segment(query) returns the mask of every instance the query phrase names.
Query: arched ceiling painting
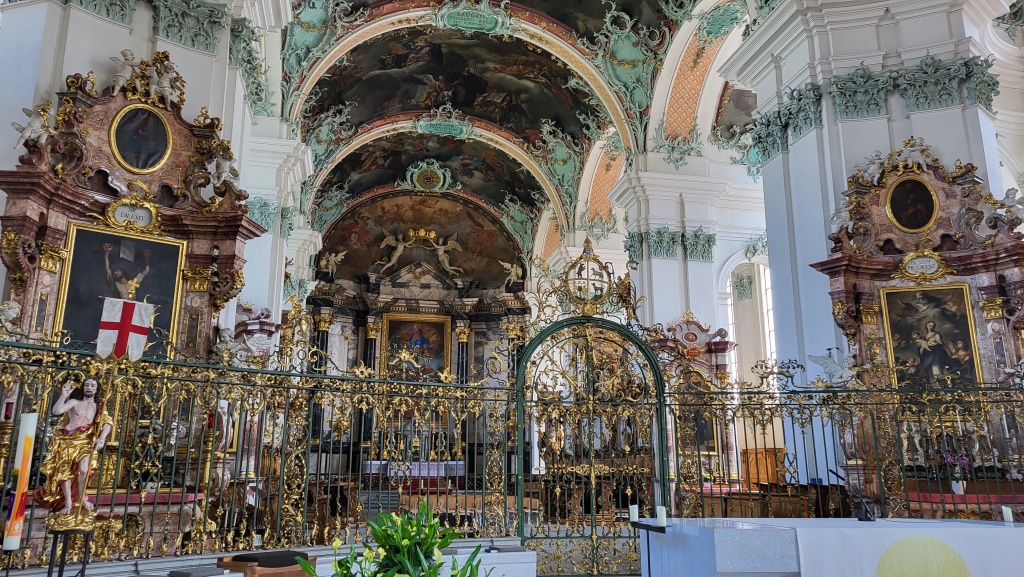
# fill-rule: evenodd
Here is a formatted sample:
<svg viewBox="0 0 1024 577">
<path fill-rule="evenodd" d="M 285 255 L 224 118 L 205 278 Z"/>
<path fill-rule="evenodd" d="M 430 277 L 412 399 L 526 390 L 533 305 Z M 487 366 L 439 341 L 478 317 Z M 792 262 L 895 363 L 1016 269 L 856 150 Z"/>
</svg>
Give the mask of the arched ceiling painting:
<svg viewBox="0 0 1024 577">
<path fill-rule="evenodd" d="M 535 206 L 534 192 L 543 195 L 540 182 L 520 164 L 504 152 L 477 140 L 462 140 L 445 136 L 407 132 L 392 135 L 367 143 L 348 155 L 334 167 L 321 187 L 328 189 L 346 189 L 350 199 L 356 199 L 374 188 L 394 184 L 406 176 L 407 169 L 426 159 L 434 159 L 449 170 L 452 176 L 463 188 L 480 196 L 494 206 L 500 205 L 509 194 L 527 206 Z"/>
<path fill-rule="evenodd" d="M 576 230 L 578 187 L 587 153 L 610 125 L 627 131 L 612 137 L 611 147 L 625 154 L 628 161 L 644 147 L 654 83 L 673 33 L 681 22 L 695 17 L 696 0 L 523 0 L 514 4 L 504 0 L 391 1 L 337 0 L 294 4 L 295 18 L 285 31 L 283 49 L 285 109 L 313 150 L 315 175 L 304 186 L 299 208 L 311 216 L 314 228 L 325 232 L 325 247 L 331 250 L 350 250 L 344 266 L 350 274 L 366 274 L 368 264 L 378 258 L 381 230 L 425 225 L 432 209 L 444 206 L 450 216 L 480 219 L 487 210 L 495 211 L 489 230 L 505 227 L 499 238 L 514 239 L 492 250 L 509 250 L 501 259 L 510 262 L 517 248 L 530 255 L 541 210 L 535 193 L 545 190 L 556 199 L 558 223 L 569 232 Z M 435 160 L 462 189 L 448 197 L 426 199 L 410 192 L 387 192 L 387 200 L 376 199 L 416 165 Z M 411 127 L 410 119 L 436 113 L 440 108 L 461 116 L 462 129 L 452 116 L 454 129 Z M 479 132 L 485 124 L 507 133 L 500 147 L 518 147 L 534 164 L 529 169 Z M 488 264 L 472 265 L 479 279 L 504 277 L 491 257 Z M 465 194 L 478 195 L 489 209 L 471 208 Z M 454 228 L 456 224 L 443 219 L 436 224 Z M 354 227 L 364 233 L 339 235 Z"/>
<path fill-rule="evenodd" d="M 433 231 L 444 240 L 454 236 L 462 250 L 448 251 L 452 265 L 464 269 L 464 277 L 478 281 L 481 289 L 501 288 L 507 275 L 498 261 L 515 262 L 519 251 L 501 223 L 493 216 L 470 200 L 452 196 L 439 196 L 393 192 L 374 195 L 354 205 L 328 230 L 324 238 L 324 249 L 331 251 L 348 251 L 336 274 L 338 278 L 361 279 L 369 272 L 379 272 L 383 265 L 377 263 L 390 257 L 393 249 L 381 246 L 386 232 L 396 236 L 410 229 Z M 385 274 L 392 274 L 417 261 L 423 261 L 442 273 L 433 250 L 418 246 L 405 249 L 394 267 L 387 270 Z"/>
</svg>

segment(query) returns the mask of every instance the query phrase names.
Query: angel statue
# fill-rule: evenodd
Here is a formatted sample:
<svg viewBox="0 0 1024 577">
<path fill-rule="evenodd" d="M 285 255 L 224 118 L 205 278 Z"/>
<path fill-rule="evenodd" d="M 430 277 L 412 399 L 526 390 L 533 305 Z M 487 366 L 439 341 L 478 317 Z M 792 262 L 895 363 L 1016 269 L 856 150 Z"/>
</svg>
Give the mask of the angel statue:
<svg viewBox="0 0 1024 577">
<path fill-rule="evenodd" d="M 348 251 L 343 251 L 335 252 L 325 251 L 318 261 L 318 269 L 325 271 L 332 277 L 336 276 L 337 266 L 343 259 L 346 255 Z"/>
<path fill-rule="evenodd" d="M 837 233 L 845 229 L 847 233 L 852 235 L 855 222 L 853 218 L 849 203 L 845 200 L 840 207 L 831 215 L 830 222 L 835 225 L 835 232 Z"/>
<path fill-rule="evenodd" d="M 221 152 L 214 159 L 214 166 L 211 175 L 211 186 L 218 187 L 222 185 L 226 182 L 236 183 L 239 175 L 237 169 L 233 166 L 234 160 L 230 154 Z"/>
<path fill-rule="evenodd" d="M 509 263 L 498 260 L 499 263 L 508 274 L 504 284 L 508 285 L 516 282 L 522 280 L 523 276 L 523 271 L 518 262 Z"/>
<path fill-rule="evenodd" d="M 864 173 L 866 180 L 873 185 L 877 186 L 884 170 L 885 158 L 881 151 L 876 150 L 861 164 L 855 165 L 855 169 Z"/>
<path fill-rule="evenodd" d="M 1018 188 L 1009 188 L 1000 202 L 1004 205 L 1006 218 L 1009 220 L 1015 217 L 1024 221 L 1024 197 L 1017 198 L 1018 192 Z"/>
<path fill-rule="evenodd" d="M 382 273 L 389 268 L 395 265 L 406 248 L 410 246 L 410 243 L 404 241 L 402 234 L 395 236 L 384 230 L 385 237 L 380 246 L 381 250 L 387 247 L 395 247 L 389 259 L 381 259 L 374 264 L 384 264 L 380 272 Z"/>
<path fill-rule="evenodd" d="M 925 144 L 924 139 L 920 137 L 910 139 L 909 145 L 905 147 L 902 155 L 906 160 L 909 167 L 914 168 L 919 166 L 921 170 L 925 170 L 928 165 L 928 158 L 933 156 L 931 146 Z"/>
<path fill-rule="evenodd" d="M 459 267 L 455 267 L 450 264 L 450 258 L 446 251 L 453 250 L 463 251 L 461 245 L 456 241 L 457 233 L 453 233 L 444 244 L 433 242 L 432 244 L 437 253 L 437 257 L 442 268 L 451 275 L 455 277 L 464 273 L 464 269 Z"/>
<path fill-rule="evenodd" d="M 852 385 L 861 385 L 855 370 L 855 359 L 853 355 L 848 355 L 841 361 L 842 365 L 830 356 L 807 355 L 809 360 L 822 368 L 828 376 L 828 380 L 833 386 L 840 387 L 846 387 Z"/>
<path fill-rule="evenodd" d="M 1024 387 L 1024 360 L 1021 360 L 1018 364 L 1013 367 L 1009 367 L 1001 369 L 1007 376 L 1015 387 Z"/>
<path fill-rule="evenodd" d="M 50 101 L 47 101 L 36 106 L 32 109 L 22 108 L 24 115 L 30 119 L 25 127 L 16 122 L 11 123 L 12 127 L 21 134 L 13 148 L 16 149 L 22 146 L 29 141 L 34 141 L 37 146 L 41 146 L 45 144 L 49 136 L 49 132 L 47 129 L 47 120 L 43 113 L 48 113 Z"/>
<path fill-rule="evenodd" d="M 171 108 L 171 102 L 177 99 L 180 92 L 184 92 L 184 87 L 180 81 L 176 66 L 173 62 L 168 60 L 161 63 L 158 62 L 155 67 L 157 74 L 157 81 L 150 83 L 150 98 L 163 98 L 165 106 L 168 110 Z"/>
<path fill-rule="evenodd" d="M 14 301 L 9 300 L 0 304 L 0 340 L 10 340 L 20 332 L 19 329 L 13 321 L 21 314 L 21 305 Z"/>
<path fill-rule="evenodd" d="M 117 94 L 119 91 L 128 86 L 134 73 L 138 73 L 138 67 L 141 63 L 135 60 L 135 56 L 132 50 L 126 49 L 120 52 L 122 58 L 114 57 L 109 58 L 118 67 L 118 71 L 114 74 L 112 90 L 111 94 Z M 135 87 L 136 91 L 139 91 L 138 80 L 136 76 Z"/>
</svg>

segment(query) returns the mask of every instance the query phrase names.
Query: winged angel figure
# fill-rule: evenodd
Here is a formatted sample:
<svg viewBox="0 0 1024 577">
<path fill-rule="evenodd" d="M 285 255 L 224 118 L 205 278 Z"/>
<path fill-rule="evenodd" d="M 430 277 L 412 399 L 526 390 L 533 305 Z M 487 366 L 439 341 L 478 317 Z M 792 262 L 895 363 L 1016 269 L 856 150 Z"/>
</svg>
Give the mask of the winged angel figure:
<svg viewBox="0 0 1024 577">
<path fill-rule="evenodd" d="M 808 359 L 815 364 L 821 367 L 828 376 L 828 380 L 833 386 L 840 387 L 846 387 L 852 385 L 861 385 L 855 370 L 855 360 L 853 355 L 848 355 L 843 359 L 841 364 L 830 356 L 824 355 L 819 356 L 815 355 L 808 355 Z"/>
<path fill-rule="evenodd" d="M 499 263 L 508 274 L 504 284 L 507 285 L 522 280 L 523 270 L 518 262 L 509 263 L 498 260 Z"/>
<path fill-rule="evenodd" d="M 30 141 L 34 141 L 36 145 L 41 146 L 45 144 L 49 136 L 46 125 L 46 119 L 41 111 L 48 103 L 41 103 L 33 109 L 23 108 L 22 111 L 29 119 L 27 125 L 23 126 L 16 122 L 11 123 L 12 127 L 21 134 L 14 147 L 16 149 Z"/>
</svg>

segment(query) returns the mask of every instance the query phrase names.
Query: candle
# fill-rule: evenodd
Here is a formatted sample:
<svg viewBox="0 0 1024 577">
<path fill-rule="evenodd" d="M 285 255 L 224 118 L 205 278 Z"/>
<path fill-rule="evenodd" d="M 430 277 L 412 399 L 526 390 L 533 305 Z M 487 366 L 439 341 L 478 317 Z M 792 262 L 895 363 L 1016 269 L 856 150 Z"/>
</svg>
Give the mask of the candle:
<svg viewBox="0 0 1024 577">
<path fill-rule="evenodd" d="M 657 526 L 662 527 L 667 527 L 667 521 L 666 508 L 663 506 L 656 506 L 657 522 Z"/>
<path fill-rule="evenodd" d="M 629 505 L 629 522 L 637 522 L 639 518 L 639 514 L 638 505 Z"/>
<path fill-rule="evenodd" d="M 1013 524 L 1013 516 L 1011 508 L 1006 506 L 1002 506 L 1002 511 L 1003 519 L 1005 523 Z"/>
</svg>

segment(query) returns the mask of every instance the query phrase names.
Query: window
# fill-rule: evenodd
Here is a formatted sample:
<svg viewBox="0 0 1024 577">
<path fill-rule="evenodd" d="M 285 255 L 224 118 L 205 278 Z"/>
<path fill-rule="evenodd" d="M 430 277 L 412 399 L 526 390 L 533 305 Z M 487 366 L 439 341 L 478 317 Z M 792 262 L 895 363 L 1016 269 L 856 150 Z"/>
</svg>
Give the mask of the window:
<svg viewBox="0 0 1024 577">
<path fill-rule="evenodd" d="M 774 315 L 770 271 L 769 267 L 758 266 L 761 288 L 761 296 L 763 300 L 765 341 L 768 360 L 776 360 L 776 353 Z"/>
</svg>

